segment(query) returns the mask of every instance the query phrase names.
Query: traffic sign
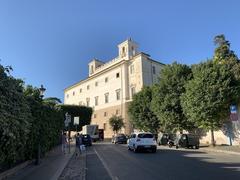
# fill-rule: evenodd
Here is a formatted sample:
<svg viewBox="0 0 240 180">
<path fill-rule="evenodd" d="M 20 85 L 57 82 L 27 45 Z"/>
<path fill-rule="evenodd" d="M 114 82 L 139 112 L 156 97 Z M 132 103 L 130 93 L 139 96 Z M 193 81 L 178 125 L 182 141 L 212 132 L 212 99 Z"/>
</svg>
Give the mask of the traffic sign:
<svg viewBox="0 0 240 180">
<path fill-rule="evenodd" d="M 237 114 L 237 106 L 235 105 L 231 105 L 230 108 L 231 114 Z"/>
<path fill-rule="evenodd" d="M 79 125 L 79 117 L 74 117 L 74 125 Z"/>
</svg>

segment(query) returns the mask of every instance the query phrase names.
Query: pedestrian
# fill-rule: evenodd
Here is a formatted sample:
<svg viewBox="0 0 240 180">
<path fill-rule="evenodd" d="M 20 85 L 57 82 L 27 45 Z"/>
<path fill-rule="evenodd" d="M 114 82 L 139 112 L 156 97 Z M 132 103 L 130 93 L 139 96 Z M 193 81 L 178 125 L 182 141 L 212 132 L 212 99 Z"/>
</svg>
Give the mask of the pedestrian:
<svg viewBox="0 0 240 180">
<path fill-rule="evenodd" d="M 64 132 L 62 136 L 62 151 L 65 155 L 66 153 L 68 141 L 66 133 Z"/>
<path fill-rule="evenodd" d="M 78 156 L 78 154 L 81 154 L 81 150 L 82 140 L 82 136 L 78 133 L 77 132 L 76 141 L 76 147 L 77 149 L 76 156 Z"/>
</svg>

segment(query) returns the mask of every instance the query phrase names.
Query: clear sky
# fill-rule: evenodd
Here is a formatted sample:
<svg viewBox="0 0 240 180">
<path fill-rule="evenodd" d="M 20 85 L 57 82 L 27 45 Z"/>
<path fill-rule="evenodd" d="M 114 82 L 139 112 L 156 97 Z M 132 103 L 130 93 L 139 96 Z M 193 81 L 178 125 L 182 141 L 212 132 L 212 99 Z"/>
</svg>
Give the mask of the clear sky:
<svg viewBox="0 0 240 180">
<path fill-rule="evenodd" d="M 192 64 L 197 63 L 213 56 L 214 49 L 213 38 L 219 34 L 225 34 L 226 38 L 231 42 L 231 47 L 239 57 L 240 55 L 240 0 L 234 0 L 118 0 L 12 0 L 0 0 L 0 54 L 1 64 L 6 65 L 11 65 L 14 70 L 12 74 L 16 77 L 23 79 L 26 83 L 35 86 L 39 86 L 42 84 L 47 88 L 46 96 L 53 96 L 63 99 L 63 89 L 87 77 L 88 73 L 88 62 L 95 57 L 106 62 L 117 56 L 117 44 L 130 37 L 139 44 L 140 50 L 151 55 L 152 58 L 158 60 L 163 63 L 171 63 L 175 60 L 181 63 Z"/>
</svg>

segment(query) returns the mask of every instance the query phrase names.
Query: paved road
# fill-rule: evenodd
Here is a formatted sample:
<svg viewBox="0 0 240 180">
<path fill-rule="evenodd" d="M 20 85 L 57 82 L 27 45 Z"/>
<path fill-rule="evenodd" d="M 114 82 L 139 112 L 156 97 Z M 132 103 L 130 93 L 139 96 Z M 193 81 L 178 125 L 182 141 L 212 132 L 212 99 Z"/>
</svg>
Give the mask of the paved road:
<svg viewBox="0 0 240 180">
<path fill-rule="evenodd" d="M 127 150 L 126 145 L 116 145 L 108 143 L 100 143 L 88 148 L 87 157 L 87 180 L 112 180 L 110 179 L 119 180 L 167 180 L 183 179 L 196 180 L 240 180 L 240 156 L 220 153 L 207 153 L 200 150 L 189 150 L 183 149 L 179 150 L 164 148 L 159 148 L 156 154 L 148 153 L 135 153 Z"/>
</svg>

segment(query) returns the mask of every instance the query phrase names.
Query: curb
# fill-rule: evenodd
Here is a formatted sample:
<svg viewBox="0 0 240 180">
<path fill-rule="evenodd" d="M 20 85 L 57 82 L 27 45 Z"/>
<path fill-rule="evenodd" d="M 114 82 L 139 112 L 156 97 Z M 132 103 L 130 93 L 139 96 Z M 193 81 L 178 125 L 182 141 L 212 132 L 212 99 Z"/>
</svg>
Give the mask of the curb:
<svg viewBox="0 0 240 180">
<path fill-rule="evenodd" d="M 87 160 L 86 155 L 87 157 L 87 150 L 86 148 L 84 155 L 83 159 L 84 157 L 84 164 L 82 168 L 83 168 L 83 171 L 82 180 L 86 180 L 86 175 L 87 167 L 86 166 Z"/>
<path fill-rule="evenodd" d="M 200 151 L 211 152 L 222 153 L 234 155 L 240 155 L 240 152 L 229 151 L 225 150 L 214 149 L 205 147 L 203 147 L 205 148 L 201 147 L 197 150 Z M 170 148 L 163 146 L 158 146 L 160 150 L 161 149 L 166 149 L 166 150 Z M 170 149 L 173 150 L 177 150 L 175 149 Z"/>
<path fill-rule="evenodd" d="M 213 152 L 222 153 L 234 155 L 240 155 L 240 152 L 229 151 L 223 150 L 213 149 L 201 148 L 201 150 L 206 151 Z"/>
</svg>

